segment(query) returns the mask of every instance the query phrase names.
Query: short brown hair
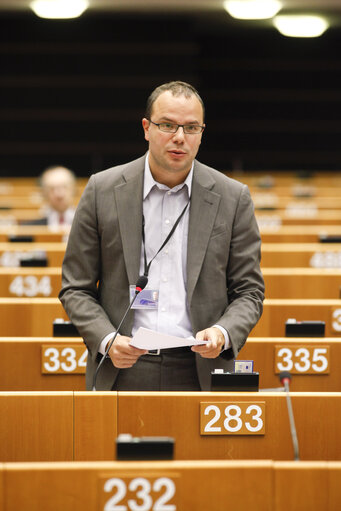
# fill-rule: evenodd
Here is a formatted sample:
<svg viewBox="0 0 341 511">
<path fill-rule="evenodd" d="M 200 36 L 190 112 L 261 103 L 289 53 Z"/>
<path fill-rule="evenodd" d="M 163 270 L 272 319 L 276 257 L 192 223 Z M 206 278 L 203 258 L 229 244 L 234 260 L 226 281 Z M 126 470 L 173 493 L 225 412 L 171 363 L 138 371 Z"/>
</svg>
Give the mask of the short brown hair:
<svg viewBox="0 0 341 511">
<path fill-rule="evenodd" d="M 203 119 L 205 116 L 205 109 L 203 101 L 198 92 L 193 86 L 185 82 L 181 81 L 173 81 L 161 85 L 154 89 L 148 98 L 146 106 L 145 117 L 150 120 L 152 112 L 153 105 L 156 100 L 162 93 L 166 91 L 170 91 L 173 96 L 184 96 L 189 99 L 193 95 L 195 95 L 201 104 L 203 111 Z"/>
</svg>

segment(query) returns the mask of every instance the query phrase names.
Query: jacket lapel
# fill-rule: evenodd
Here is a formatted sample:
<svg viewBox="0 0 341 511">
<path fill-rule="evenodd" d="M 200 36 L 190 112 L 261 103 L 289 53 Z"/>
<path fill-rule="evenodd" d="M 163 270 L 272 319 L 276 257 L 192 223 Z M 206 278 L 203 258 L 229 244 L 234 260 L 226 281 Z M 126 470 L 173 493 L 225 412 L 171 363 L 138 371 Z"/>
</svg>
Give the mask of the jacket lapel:
<svg viewBox="0 0 341 511">
<path fill-rule="evenodd" d="M 144 168 L 145 156 L 129 165 L 123 174 L 123 183 L 115 187 L 115 193 L 121 237 L 123 248 L 123 252 L 128 278 L 130 284 L 135 284 L 139 275 L 142 237 L 142 206 L 143 186 Z"/>
<path fill-rule="evenodd" d="M 218 193 L 211 191 L 215 184 L 215 182 L 204 166 L 195 160 L 191 199 L 188 240 L 187 257 L 187 293 L 188 303 L 191 303 L 193 292 L 201 270 L 204 258 L 216 217 L 217 212 L 221 197 Z"/>
</svg>

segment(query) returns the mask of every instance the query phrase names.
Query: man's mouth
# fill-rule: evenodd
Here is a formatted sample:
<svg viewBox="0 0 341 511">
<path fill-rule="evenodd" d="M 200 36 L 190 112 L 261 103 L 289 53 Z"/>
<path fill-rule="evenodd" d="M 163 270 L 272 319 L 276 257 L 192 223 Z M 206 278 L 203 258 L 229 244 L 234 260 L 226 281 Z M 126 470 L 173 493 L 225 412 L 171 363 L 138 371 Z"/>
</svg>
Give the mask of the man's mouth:
<svg viewBox="0 0 341 511">
<path fill-rule="evenodd" d="M 185 152 L 180 150 L 175 150 L 175 149 L 173 150 L 169 150 L 168 152 L 175 155 L 183 155 L 187 154 Z"/>
</svg>

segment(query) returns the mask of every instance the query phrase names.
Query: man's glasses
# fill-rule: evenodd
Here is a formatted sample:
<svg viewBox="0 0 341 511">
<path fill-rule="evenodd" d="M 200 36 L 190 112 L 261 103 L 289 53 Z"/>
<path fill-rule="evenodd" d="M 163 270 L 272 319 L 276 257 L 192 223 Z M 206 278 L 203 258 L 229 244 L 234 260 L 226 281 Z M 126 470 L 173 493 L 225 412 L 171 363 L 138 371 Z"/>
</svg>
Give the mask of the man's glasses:
<svg viewBox="0 0 341 511">
<path fill-rule="evenodd" d="M 176 133 L 180 126 L 181 127 L 182 127 L 185 134 L 200 134 L 204 130 L 205 126 L 198 125 L 194 124 L 184 125 L 172 123 L 167 122 L 157 123 L 154 122 L 149 119 L 149 123 L 150 122 L 156 126 L 163 132 L 170 133 Z"/>
</svg>

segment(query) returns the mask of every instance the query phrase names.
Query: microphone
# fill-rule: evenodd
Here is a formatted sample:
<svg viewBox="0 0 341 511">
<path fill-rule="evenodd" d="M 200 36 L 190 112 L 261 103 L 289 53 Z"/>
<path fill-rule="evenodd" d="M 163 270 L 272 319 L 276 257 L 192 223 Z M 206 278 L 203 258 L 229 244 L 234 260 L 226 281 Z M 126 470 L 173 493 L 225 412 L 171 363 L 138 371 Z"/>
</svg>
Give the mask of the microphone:
<svg viewBox="0 0 341 511">
<path fill-rule="evenodd" d="M 289 384 L 291 380 L 291 376 L 290 372 L 286 371 L 282 371 L 279 375 L 280 380 L 284 387 L 286 392 L 286 398 L 289 418 L 291 435 L 294 451 L 294 460 L 299 462 L 299 449 L 297 435 L 296 431 L 293 411 L 292 407 L 291 398 L 289 392 Z"/>
<path fill-rule="evenodd" d="M 146 286 L 148 282 L 147 276 L 143 275 L 138 278 L 135 288 L 135 294 L 128 307 L 120 323 L 119 324 L 113 337 L 109 343 L 105 352 L 97 367 L 93 378 L 93 382 L 92 391 L 96 391 L 96 382 L 99 371 L 110 350 L 111 347 L 116 338 L 123 323 L 135 300 L 137 296 Z"/>
</svg>

